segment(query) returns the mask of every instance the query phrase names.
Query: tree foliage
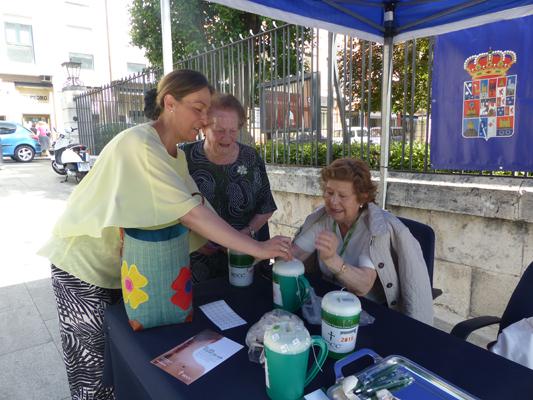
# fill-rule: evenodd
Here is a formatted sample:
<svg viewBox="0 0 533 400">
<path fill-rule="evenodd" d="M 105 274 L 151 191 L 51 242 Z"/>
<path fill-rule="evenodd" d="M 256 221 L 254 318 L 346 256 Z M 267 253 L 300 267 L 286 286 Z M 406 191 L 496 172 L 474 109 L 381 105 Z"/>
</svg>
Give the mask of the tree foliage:
<svg viewBox="0 0 533 400">
<path fill-rule="evenodd" d="M 414 89 L 414 111 L 427 110 L 428 104 L 428 98 L 429 72 L 431 67 L 429 64 L 429 58 L 430 42 L 428 38 L 425 38 L 414 41 L 404 42 L 394 46 L 393 55 L 392 99 L 392 108 L 393 112 L 402 112 L 405 98 L 407 107 L 406 114 L 410 114 L 410 102 Z M 415 78 L 413 87 L 411 79 L 413 73 Z M 413 53 L 414 51 L 415 67 L 413 71 Z M 407 87 L 404 86 L 404 78 L 407 78 Z M 407 53 L 405 50 L 407 45 Z"/>
<path fill-rule="evenodd" d="M 339 72 L 339 79 L 344 91 L 347 107 L 350 106 L 348 99 L 352 98 L 351 107 L 353 111 L 368 110 L 368 82 L 371 81 L 370 94 L 370 111 L 381 111 L 381 93 L 383 60 L 382 45 L 367 42 L 356 39 L 348 42 L 337 54 L 337 65 Z M 413 70 L 412 60 L 414 48 L 415 66 L 414 101 L 414 112 L 427 109 L 427 93 L 429 82 L 429 39 L 417 39 L 415 47 L 412 41 L 398 44 L 393 48 L 392 102 L 392 111 L 396 113 L 402 112 L 405 100 L 407 105 L 406 114 L 410 114 L 410 104 L 411 94 L 413 90 L 411 78 Z M 408 80 L 405 88 L 404 84 L 404 78 Z"/>
<path fill-rule="evenodd" d="M 238 39 L 239 35 L 248 36 L 251 31 L 258 32 L 263 22 L 269 19 L 256 15 L 243 12 L 219 5 L 200 0 L 170 0 L 170 13 L 172 32 L 173 59 L 178 60 L 197 51 L 202 51 L 212 45 L 217 47 L 232 40 Z M 153 66 L 161 66 L 163 57 L 162 50 L 160 0 L 133 0 L 130 10 L 131 34 L 132 44 L 145 50 L 145 55 Z"/>
</svg>

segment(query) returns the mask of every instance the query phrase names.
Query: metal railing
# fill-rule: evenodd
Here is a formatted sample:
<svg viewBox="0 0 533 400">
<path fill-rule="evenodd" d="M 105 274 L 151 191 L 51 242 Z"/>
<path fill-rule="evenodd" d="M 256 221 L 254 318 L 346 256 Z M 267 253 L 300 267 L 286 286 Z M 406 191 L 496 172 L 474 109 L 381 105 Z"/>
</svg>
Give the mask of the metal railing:
<svg viewBox="0 0 533 400">
<path fill-rule="evenodd" d="M 268 29 L 246 38 L 241 38 L 223 46 L 199 53 L 177 63 L 177 68 L 192 68 L 204 73 L 217 90 L 235 95 L 244 105 L 248 115 L 247 122 L 242 131 L 240 140 L 246 143 L 256 145 L 267 162 L 284 164 L 293 163 L 309 165 L 318 165 L 319 142 L 323 139 L 321 132 L 320 74 L 318 70 L 318 55 L 319 47 L 318 36 L 310 29 L 292 25 L 285 25 L 278 28 Z"/>
<path fill-rule="evenodd" d="M 147 120 L 144 116 L 144 94 L 151 88 L 155 87 L 162 74 L 162 70 L 158 68 L 152 68 L 111 83 L 100 88 L 91 90 L 80 95 L 75 98 L 80 142 L 88 146 L 92 153 L 99 154 L 105 145 L 117 134 L 127 128 Z"/>
<path fill-rule="evenodd" d="M 350 156 L 365 159 L 373 169 L 379 166 L 381 126 L 380 104 L 381 78 L 381 45 L 344 35 L 338 35 L 294 25 L 283 25 L 238 39 L 187 57 L 176 63 L 175 68 L 190 68 L 204 73 L 214 87 L 219 91 L 233 94 L 240 99 L 247 112 L 247 121 L 241 132 L 239 141 L 256 146 L 266 163 L 311 166 L 322 166 L 339 157 Z M 433 43 L 431 39 L 409 41 L 395 46 L 393 60 L 393 111 L 390 135 L 391 148 L 389 164 L 391 170 L 434 173 L 430 166 L 429 125 L 431 114 L 431 72 Z M 75 99 L 78 112 L 80 139 L 97 153 L 120 130 L 145 120 L 143 113 L 144 92 L 155 85 L 163 72 L 159 69 L 148 69 L 143 72 L 80 95 Z M 327 59 L 335 60 L 329 67 Z M 458 173 L 467 171 L 444 171 Z"/>
</svg>

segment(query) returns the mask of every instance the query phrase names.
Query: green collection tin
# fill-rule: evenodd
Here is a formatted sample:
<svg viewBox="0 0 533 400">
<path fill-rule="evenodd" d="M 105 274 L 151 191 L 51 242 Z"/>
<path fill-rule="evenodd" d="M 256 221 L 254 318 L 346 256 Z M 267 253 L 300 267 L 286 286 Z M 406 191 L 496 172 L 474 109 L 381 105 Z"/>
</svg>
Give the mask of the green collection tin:
<svg viewBox="0 0 533 400">
<path fill-rule="evenodd" d="M 357 296 L 349 292 L 343 291 L 333 291 L 328 293 L 323 297 L 321 305 L 322 325 L 322 336 L 328 344 L 329 356 L 336 359 L 340 359 L 354 350 L 356 341 L 359 324 L 361 309 L 361 304 Z"/>
<path fill-rule="evenodd" d="M 243 287 L 251 285 L 253 281 L 254 269 L 254 258 L 253 256 L 238 252 L 234 250 L 229 250 L 228 253 L 229 261 L 228 265 L 229 279 L 230 284 L 236 286 Z"/>
</svg>

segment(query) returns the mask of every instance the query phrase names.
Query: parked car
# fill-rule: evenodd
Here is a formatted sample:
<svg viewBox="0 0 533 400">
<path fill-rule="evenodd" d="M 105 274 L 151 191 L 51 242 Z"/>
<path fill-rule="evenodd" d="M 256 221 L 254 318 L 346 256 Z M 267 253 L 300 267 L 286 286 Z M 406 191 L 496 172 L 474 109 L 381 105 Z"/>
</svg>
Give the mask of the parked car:
<svg viewBox="0 0 533 400">
<path fill-rule="evenodd" d="M 20 124 L 15 122 L 0 121 L 0 137 L 3 156 L 8 156 L 17 161 L 22 162 L 28 162 L 32 161 L 36 154 L 41 154 L 41 147 L 38 140 L 34 138 L 35 135 L 29 130 Z"/>
<path fill-rule="evenodd" d="M 350 142 L 353 144 L 367 144 L 370 140 L 370 144 L 380 145 L 380 139 L 379 134 L 376 134 L 375 128 L 370 128 L 370 139 L 369 136 L 369 132 L 367 127 L 363 127 L 362 129 L 359 126 L 355 127 L 350 127 Z M 333 137 L 333 143 L 343 143 L 343 139 L 342 132 L 336 132 L 336 136 Z"/>
</svg>

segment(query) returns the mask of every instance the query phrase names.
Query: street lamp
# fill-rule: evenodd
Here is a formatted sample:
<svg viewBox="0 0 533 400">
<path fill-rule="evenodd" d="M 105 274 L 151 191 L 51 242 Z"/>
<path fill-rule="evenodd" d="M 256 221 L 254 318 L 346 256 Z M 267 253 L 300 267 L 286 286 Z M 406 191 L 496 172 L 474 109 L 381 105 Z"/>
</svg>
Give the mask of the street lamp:
<svg viewBox="0 0 533 400">
<path fill-rule="evenodd" d="M 64 85 L 64 88 L 70 87 L 83 86 L 83 83 L 79 79 L 80 72 L 81 68 L 81 62 L 67 61 L 69 62 L 64 62 L 60 65 L 65 68 L 67 72 L 67 80 Z"/>
</svg>

